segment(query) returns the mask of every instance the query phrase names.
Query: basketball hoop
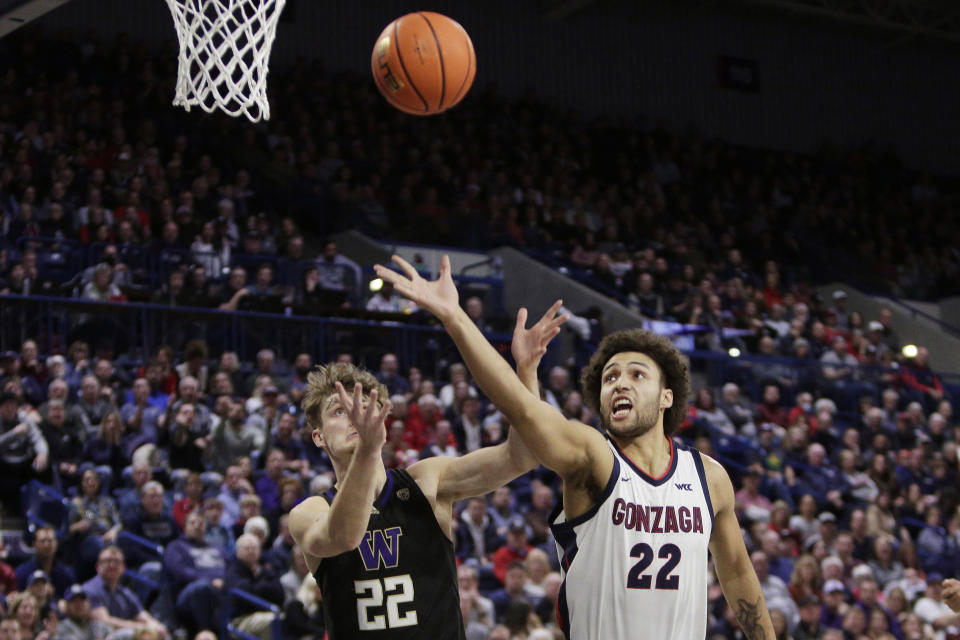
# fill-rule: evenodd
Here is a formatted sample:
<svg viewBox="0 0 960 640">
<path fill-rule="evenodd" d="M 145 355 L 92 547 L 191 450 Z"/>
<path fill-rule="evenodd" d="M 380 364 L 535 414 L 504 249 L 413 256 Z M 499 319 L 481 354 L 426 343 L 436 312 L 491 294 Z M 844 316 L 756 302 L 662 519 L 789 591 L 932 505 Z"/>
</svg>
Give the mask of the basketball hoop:
<svg viewBox="0 0 960 640">
<path fill-rule="evenodd" d="M 173 16 L 179 42 L 178 77 L 173 104 L 189 111 L 193 105 L 211 113 L 217 108 L 232 116 L 244 115 L 253 122 L 270 119 L 270 109 L 266 91 L 269 58 L 280 14 L 287 0 L 166 0 Z"/>
</svg>

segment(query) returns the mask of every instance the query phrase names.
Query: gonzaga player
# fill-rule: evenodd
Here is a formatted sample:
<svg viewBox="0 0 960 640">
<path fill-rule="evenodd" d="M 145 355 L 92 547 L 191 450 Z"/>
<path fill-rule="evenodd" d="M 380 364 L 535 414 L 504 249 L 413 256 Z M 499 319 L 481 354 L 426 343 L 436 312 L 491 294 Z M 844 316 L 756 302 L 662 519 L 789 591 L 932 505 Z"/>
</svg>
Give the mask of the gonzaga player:
<svg viewBox="0 0 960 640">
<path fill-rule="evenodd" d="M 676 445 L 669 437 L 684 419 L 689 391 L 688 371 L 681 355 L 668 340 L 641 330 L 620 331 L 604 338 L 582 375 L 583 397 L 602 417 L 604 433 L 570 420 L 526 390 L 518 378 L 460 307 L 447 258 L 442 259 L 439 279 L 428 283 L 405 260 L 392 258 L 404 275 L 378 265 L 377 274 L 394 283 L 396 291 L 437 316 L 457 345 L 476 382 L 504 414 L 539 460 L 564 478 L 563 503 L 552 522 L 566 576 L 559 600 L 559 617 L 567 637 L 577 640 L 651 638 L 702 640 L 706 633 L 707 550 L 713 553 L 716 571 L 727 601 L 749 640 L 775 637 L 757 577 L 750 562 L 734 512 L 734 489 L 724 469 L 712 459 Z"/>
</svg>

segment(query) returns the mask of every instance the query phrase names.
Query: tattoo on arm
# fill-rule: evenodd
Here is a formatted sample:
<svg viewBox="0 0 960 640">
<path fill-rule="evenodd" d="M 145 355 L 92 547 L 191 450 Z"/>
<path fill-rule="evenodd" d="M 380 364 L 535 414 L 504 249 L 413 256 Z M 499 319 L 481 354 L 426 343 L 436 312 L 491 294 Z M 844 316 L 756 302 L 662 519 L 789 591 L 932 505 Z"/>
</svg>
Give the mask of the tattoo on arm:
<svg viewBox="0 0 960 640">
<path fill-rule="evenodd" d="M 756 603 L 751 603 L 742 598 L 737 600 L 737 608 L 735 615 L 743 630 L 746 636 L 750 640 L 766 640 L 767 637 L 765 631 L 761 625 L 761 608 L 762 598 L 758 598 Z"/>
</svg>

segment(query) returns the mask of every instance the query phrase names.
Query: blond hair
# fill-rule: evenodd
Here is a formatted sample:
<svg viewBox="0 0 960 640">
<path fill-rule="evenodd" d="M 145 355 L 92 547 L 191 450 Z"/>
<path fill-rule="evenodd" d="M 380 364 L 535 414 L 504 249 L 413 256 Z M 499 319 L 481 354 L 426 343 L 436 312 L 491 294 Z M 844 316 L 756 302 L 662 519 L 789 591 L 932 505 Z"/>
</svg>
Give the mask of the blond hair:
<svg viewBox="0 0 960 640">
<path fill-rule="evenodd" d="M 364 395 L 368 396 L 372 391 L 376 390 L 378 394 L 378 402 L 382 404 L 383 400 L 389 398 L 389 393 L 385 385 L 378 381 L 372 373 L 351 364 L 336 362 L 323 367 L 318 367 L 307 376 L 307 389 L 302 401 L 302 407 L 306 417 L 307 424 L 313 429 L 322 429 L 322 413 L 323 407 L 329 397 L 337 393 L 335 383 L 339 381 L 349 395 L 357 382 L 362 385 Z"/>
</svg>

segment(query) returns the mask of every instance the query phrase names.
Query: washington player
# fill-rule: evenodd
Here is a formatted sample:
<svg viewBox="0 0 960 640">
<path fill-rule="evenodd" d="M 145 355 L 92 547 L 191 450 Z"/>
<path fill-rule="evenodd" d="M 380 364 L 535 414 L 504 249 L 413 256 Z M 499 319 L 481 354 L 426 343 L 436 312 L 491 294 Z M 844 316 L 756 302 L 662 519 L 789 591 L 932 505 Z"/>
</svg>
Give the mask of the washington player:
<svg viewBox="0 0 960 640">
<path fill-rule="evenodd" d="M 437 316 L 457 345 L 476 382 L 505 415 L 540 461 L 564 478 L 563 501 L 552 522 L 565 574 L 558 605 L 560 622 L 568 638 L 578 640 L 639 637 L 702 640 L 706 633 L 708 548 L 727 601 L 749 640 L 775 637 L 758 579 L 749 559 L 734 512 L 734 491 L 725 470 L 715 461 L 668 438 L 685 416 L 690 379 L 681 354 L 665 339 L 640 330 L 617 332 L 604 338 L 582 376 L 584 399 L 601 413 L 605 434 L 563 417 L 558 411 L 526 390 L 509 367 L 460 308 L 447 257 L 442 258 L 439 279 L 428 283 L 404 259 L 393 257 L 405 276 L 379 265 L 376 273 L 394 284 L 397 291 Z"/>
<path fill-rule="evenodd" d="M 358 639 L 458 640 L 464 638 L 452 536 L 452 503 L 457 500 L 490 492 L 537 465 L 536 460 L 512 430 L 504 444 L 480 449 L 459 458 L 432 457 L 403 470 L 385 469 L 380 455 L 386 436 L 384 421 L 390 409 L 385 388 L 371 373 L 343 363 L 333 363 L 310 374 L 303 406 L 316 446 L 322 446 L 330 456 L 338 482 L 326 495 L 308 498 L 291 512 L 290 529 L 321 589 L 326 627 L 331 640 Z M 529 331 L 524 328 L 525 312 L 520 314 L 512 345 L 519 374 L 532 390 L 537 390 L 536 368 L 550 340 L 557 334 L 566 317 L 556 317 L 559 302 Z M 352 388 L 352 399 L 343 387 Z"/>
</svg>

